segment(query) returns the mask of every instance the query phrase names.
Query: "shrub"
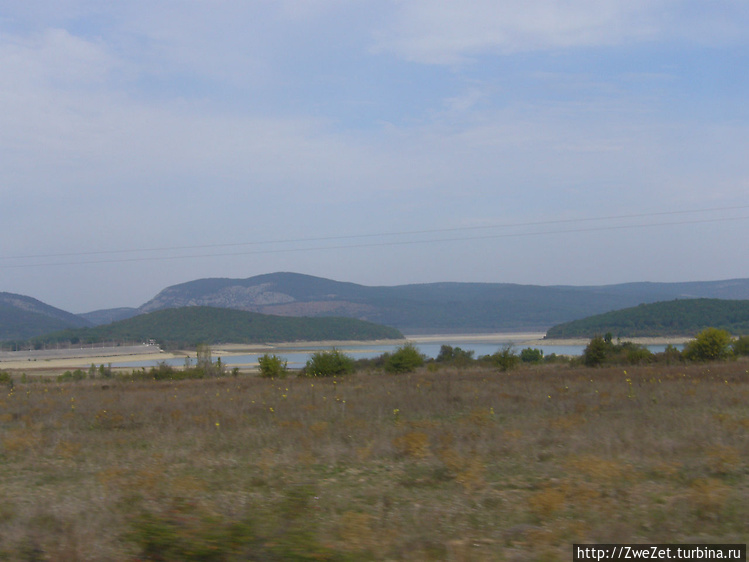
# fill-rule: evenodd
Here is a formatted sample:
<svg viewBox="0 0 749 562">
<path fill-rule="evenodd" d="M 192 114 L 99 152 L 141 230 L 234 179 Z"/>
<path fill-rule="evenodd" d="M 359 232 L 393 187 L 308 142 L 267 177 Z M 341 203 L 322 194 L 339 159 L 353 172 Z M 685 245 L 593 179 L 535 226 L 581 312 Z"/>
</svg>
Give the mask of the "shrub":
<svg viewBox="0 0 749 562">
<path fill-rule="evenodd" d="M 733 353 L 738 356 L 749 356 L 749 336 L 742 336 L 735 340 L 732 345 Z"/>
<path fill-rule="evenodd" d="M 687 343 L 683 354 L 686 359 L 690 361 L 703 362 L 727 359 L 733 354 L 731 349 L 732 339 L 730 333 L 725 330 L 714 328 L 707 328 L 698 334 L 694 339 Z"/>
<path fill-rule="evenodd" d="M 335 348 L 329 351 L 321 351 L 313 353 L 307 362 L 304 371 L 305 376 L 320 377 L 326 377 L 344 375 L 353 373 L 355 369 L 355 364 L 353 359 Z"/>
<path fill-rule="evenodd" d="M 442 345 L 439 353 L 435 360 L 437 363 L 450 363 L 460 365 L 468 364 L 473 361 L 474 351 L 472 350 L 464 350 L 458 346 L 454 348 L 449 345 Z"/>
<path fill-rule="evenodd" d="M 673 345 L 668 344 L 663 352 L 655 354 L 655 359 L 659 362 L 663 362 L 669 365 L 680 362 L 682 358 L 682 354 L 680 350 Z"/>
<path fill-rule="evenodd" d="M 655 358 L 654 354 L 645 346 L 636 344 L 630 342 L 626 342 L 620 346 L 625 355 L 624 360 L 625 358 L 626 363 L 633 365 L 644 364 L 652 362 Z"/>
<path fill-rule="evenodd" d="M 57 377 L 58 382 L 77 381 L 84 380 L 86 377 L 86 372 L 80 369 L 75 369 L 77 370 L 71 372 L 70 369 Z"/>
<path fill-rule="evenodd" d="M 543 362 L 547 364 L 558 363 L 570 363 L 571 359 L 569 356 L 561 355 L 557 355 L 556 353 L 552 353 L 544 356 Z"/>
<path fill-rule="evenodd" d="M 487 357 L 488 360 L 502 371 L 508 371 L 514 369 L 520 362 L 520 357 L 515 352 L 512 345 L 508 344 L 492 355 Z"/>
<path fill-rule="evenodd" d="M 544 355 L 542 350 L 535 348 L 524 348 L 520 354 L 520 360 L 524 363 L 539 363 L 543 361 L 543 357 Z"/>
<path fill-rule="evenodd" d="M 583 352 L 583 361 L 586 366 L 593 367 L 602 365 L 606 359 L 607 353 L 612 344 L 606 341 L 601 335 L 593 337 Z"/>
<path fill-rule="evenodd" d="M 158 363 L 156 367 L 152 367 L 149 372 L 149 376 L 156 380 L 171 380 L 176 378 L 177 371 L 171 366 L 164 361 Z"/>
<path fill-rule="evenodd" d="M 138 545 L 141 556 L 148 560 L 181 561 L 221 561 L 240 558 L 243 554 L 258 552 L 258 540 L 252 524 L 248 521 L 231 521 L 205 512 L 190 503 L 184 501 L 176 503 L 170 510 L 161 513 L 143 512 L 132 520 L 130 532 L 125 537 Z"/>
<path fill-rule="evenodd" d="M 212 351 L 210 346 L 203 344 L 198 344 L 196 351 L 197 358 L 196 359 L 196 369 L 202 372 L 204 377 L 214 377 L 223 376 L 225 373 L 225 366 L 223 365 L 220 357 L 214 362 L 212 359 Z"/>
<path fill-rule="evenodd" d="M 0 384 L 4 384 L 9 386 L 13 386 L 13 380 L 11 375 L 9 372 L 1 371 L 0 372 Z"/>
<path fill-rule="evenodd" d="M 400 347 L 386 358 L 384 367 L 387 373 L 403 373 L 412 372 L 424 364 L 424 357 L 413 344 L 408 343 Z"/>
<path fill-rule="evenodd" d="M 264 354 L 263 356 L 258 359 L 260 372 L 260 376 L 267 378 L 283 378 L 287 376 L 288 372 L 287 365 L 287 361 L 282 358 L 275 355 Z"/>
</svg>

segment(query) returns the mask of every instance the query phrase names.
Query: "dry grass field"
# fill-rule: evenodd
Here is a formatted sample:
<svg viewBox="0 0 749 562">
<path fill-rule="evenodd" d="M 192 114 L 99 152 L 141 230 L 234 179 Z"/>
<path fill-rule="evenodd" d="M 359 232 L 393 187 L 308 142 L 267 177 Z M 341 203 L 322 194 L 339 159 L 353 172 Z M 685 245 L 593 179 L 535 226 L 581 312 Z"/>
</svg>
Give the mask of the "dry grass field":
<svg viewBox="0 0 749 562">
<path fill-rule="evenodd" d="M 338 380 L 294 378 L 272 381 L 250 376 L 176 382 L 97 380 L 64 383 L 36 381 L 0 387 L 0 559 L 15 560 L 570 560 L 572 542 L 747 542 L 749 514 L 749 362 L 596 369 L 549 365 L 501 373 L 486 369 L 423 371 L 410 375 L 358 374 Z"/>
</svg>

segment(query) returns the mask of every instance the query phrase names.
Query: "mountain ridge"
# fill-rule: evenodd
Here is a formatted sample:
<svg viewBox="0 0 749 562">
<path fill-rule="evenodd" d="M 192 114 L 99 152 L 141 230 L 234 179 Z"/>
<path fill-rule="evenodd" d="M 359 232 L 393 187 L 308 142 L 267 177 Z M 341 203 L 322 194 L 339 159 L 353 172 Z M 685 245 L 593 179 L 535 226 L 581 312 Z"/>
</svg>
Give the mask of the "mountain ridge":
<svg viewBox="0 0 749 562">
<path fill-rule="evenodd" d="M 532 331 L 545 331 L 556 325 L 612 311 L 654 302 L 690 298 L 749 299 L 749 279 L 668 283 L 648 282 L 632 282 L 610 285 L 527 285 L 511 283 L 442 282 L 384 286 L 370 286 L 290 272 L 277 272 L 240 279 L 230 278 L 203 278 L 167 287 L 138 308 L 104 309 L 76 315 L 54 308 L 28 296 L 0 293 L 0 331 L 0 340 L 21 340 L 61 329 L 100 325 L 163 309 L 190 306 L 205 306 L 235 309 L 279 316 L 348 317 L 393 327 L 408 334 Z"/>
<path fill-rule="evenodd" d="M 749 299 L 749 279 L 671 283 L 639 282 L 597 286 L 551 285 L 547 286 L 506 283 L 439 282 L 388 286 L 369 286 L 289 272 L 279 272 L 242 279 L 218 278 L 201 279 L 167 287 L 140 308 L 141 312 L 179 306 L 217 306 L 283 316 L 347 316 L 391 326 L 407 333 L 532 330 L 545 330 L 553 325 L 601 313 L 646 303 L 677 298 L 704 298 Z"/>
<path fill-rule="evenodd" d="M 91 325 L 86 319 L 47 304 L 28 296 L 0 291 L 0 340 L 21 340 L 59 329 L 71 327 L 85 327 Z"/>
</svg>

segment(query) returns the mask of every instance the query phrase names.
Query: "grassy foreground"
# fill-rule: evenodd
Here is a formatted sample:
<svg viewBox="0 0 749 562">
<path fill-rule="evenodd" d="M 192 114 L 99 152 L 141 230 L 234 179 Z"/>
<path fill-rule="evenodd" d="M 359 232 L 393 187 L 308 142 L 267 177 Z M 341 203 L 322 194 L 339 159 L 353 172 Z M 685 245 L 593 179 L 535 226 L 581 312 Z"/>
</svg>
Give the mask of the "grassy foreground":
<svg viewBox="0 0 749 562">
<path fill-rule="evenodd" d="M 745 361 L 724 364 L 593 369 L 552 365 L 500 374 L 490 370 L 444 370 L 407 375 L 359 374 L 336 380 L 290 378 L 276 381 L 246 376 L 176 382 L 87 380 L 76 383 L 18 383 L 0 394 L 0 560 L 570 560 L 572 542 L 748 542 L 749 509 L 749 367 Z"/>
</svg>

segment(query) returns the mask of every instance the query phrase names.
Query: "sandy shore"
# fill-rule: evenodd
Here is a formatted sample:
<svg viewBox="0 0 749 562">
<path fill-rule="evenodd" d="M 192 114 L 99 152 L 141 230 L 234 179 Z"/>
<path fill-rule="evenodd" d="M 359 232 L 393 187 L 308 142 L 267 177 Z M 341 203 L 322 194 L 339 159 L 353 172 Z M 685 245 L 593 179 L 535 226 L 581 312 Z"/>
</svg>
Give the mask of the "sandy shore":
<svg viewBox="0 0 749 562">
<path fill-rule="evenodd" d="M 319 348 L 329 348 L 334 347 L 364 345 L 368 346 L 375 345 L 402 345 L 406 340 L 326 340 L 303 342 L 284 342 L 268 344 L 223 344 L 212 347 L 212 354 L 214 357 L 219 356 L 225 356 L 240 355 L 250 353 L 270 353 L 280 350 L 287 350 L 302 351 Z M 196 352 L 192 351 L 189 355 L 194 356 Z"/>
<path fill-rule="evenodd" d="M 688 336 L 674 336 L 672 337 L 644 337 L 622 338 L 622 342 L 630 342 L 642 345 L 681 345 L 695 338 Z M 586 345 L 590 342 L 590 338 L 579 338 L 577 339 L 553 339 L 547 340 L 541 339 L 536 344 L 547 346 L 566 345 Z"/>
<path fill-rule="evenodd" d="M 212 356 L 216 358 L 258 353 L 269 353 L 289 351 L 302 352 L 339 346 L 369 346 L 376 345 L 389 346 L 400 345 L 407 341 L 417 344 L 433 344 L 447 341 L 452 344 L 469 343 L 501 344 L 512 343 L 515 347 L 564 346 L 587 345 L 590 339 L 561 339 L 545 340 L 543 332 L 519 332 L 521 333 L 407 335 L 405 340 L 384 340 L 362 341 L 354 340 L 274 343 L 270 344 L 226 344 L 212 347 Z M 35 372 L 51 372 L 72 369 L 88 369 L 92 363 L 96 365 L 114 363 L 174 359 L 188 356 L 194 359 L 196 355 L 195 350 L 185 351 L 165 352 L 156 347 L 142 346 L 86 349 L 33 351 L 23 352 L 0 352 L 0 370 Z M 693 338 L 687 337 L 664 337 L 660 338 L 629 338 L 625 340 L 644 345 L 681 345 Z M 246 364 L 253 367 L 255 362 Z"/>
<path fill-rule="evenodd" d="M 79 368 L 86 369 L 92 364 L 98 365 L 126 361 L 147 361 L 156 359 L 163 360 L 183 356 L 183 353 L 167 353 L 155 346 L 120 346 L 116 347 L 82 348 L 9 352 L 0 352 L 0 369 L 5 370 L 39 371 L 75 369 Z"/>
<path fill-rule="evenodd" d="M 443 334 L 406 336 L 407 340 L 417 344 L 421 343 L 430 344 L 447 341 L 456 343 L 465 342 L 487 343 L 488 344 L 495 343 L 499 344 L 510 343 L 514 344 L 527 342 L 535 342 L 541 340 L 546 334 L 542 332 L 520 332 L 518 333 L 488 333 L 470 334 Z"/>
<path fill-rule="evenodd" d="M 442 341 L 463 342 L 497 343 L 498 344 L 511 343 L 516 346 L 528 347 L 539 346 L 562 346 L 585 345 L 589 344 L 590 338 L 550 339 L 544 339 L 546 333 L 540 332 L 530 332 L 528 333 L 505 333 L 483 334 L 438 335 L 416 336 L 407 336 L 407 340 L 417 343 L 438 343 Z M 686 336 L 671 337 L 625 338 L 621 341 L 629 341 L 633 343 L 644 345 L 681 345 L 694 338 Z"/>
</svg>

